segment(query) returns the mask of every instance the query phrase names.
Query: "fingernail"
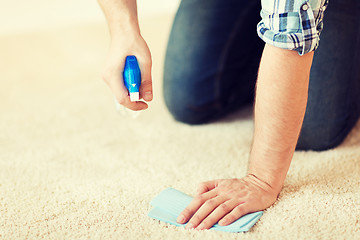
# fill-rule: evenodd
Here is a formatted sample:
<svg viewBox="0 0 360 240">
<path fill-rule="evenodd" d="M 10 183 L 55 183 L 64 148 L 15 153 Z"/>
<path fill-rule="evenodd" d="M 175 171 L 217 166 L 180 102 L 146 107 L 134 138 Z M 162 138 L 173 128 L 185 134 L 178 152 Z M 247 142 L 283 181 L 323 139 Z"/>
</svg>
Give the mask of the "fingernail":
<svg viewBox="0 0 360 240">
<path fill-rule="evenodd" d="M 145 92 L 144 98 L 150 100 L 152 97 L 152 92 L 150 91 L 146 91 L 148 92 Z"/>
<path fill-rule="evenodd" d="M 194 227 L 194 225 L 190 223 L 188 223 L 185 228 L 186 229 L 193 229 Z"/>
<path fill-rule="evenodd" d="M 204 230 L 205 229 L 205 225 L 202 223 L 195 229 L 200 230 Z"/>
<path fill-rule="evenodd" d="M 227 224 L 227 220 L 225 219 L 223 219 L 219 221 L 219 225 L 223 225 L 222 226 Z"/>
<path fill-rule="evenodd" d="M 177 219 L 177 222 L 180 223 L 184 223 L 185 221 L 185 216 L 184 215 L 180 215 Z"/>
</svg>

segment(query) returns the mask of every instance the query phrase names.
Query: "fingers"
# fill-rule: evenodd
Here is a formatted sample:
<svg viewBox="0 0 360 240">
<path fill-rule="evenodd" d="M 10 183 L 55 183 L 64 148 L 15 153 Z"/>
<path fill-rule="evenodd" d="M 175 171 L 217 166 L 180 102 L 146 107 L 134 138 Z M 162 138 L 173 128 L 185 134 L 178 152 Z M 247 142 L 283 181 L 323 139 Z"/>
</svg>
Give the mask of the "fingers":
<svg viewBox="0 0 360 240">
<path fill-rule="evenodd" d="M 215 224 L 222 218 L 227 214 L 233 210 L 238 204 L 239 203 L 235 200 L 227 200 L 229 201 L 225 201 L 220 204 L 205 218 L 197 228 L 198 230 L 209 229 Z"/>
<path fill-rule="evenodd" d="M 148 109 L 148 105 L 144 102 L 140 101 L 135 102 L 131 102 L 128 91 L 125 87 L 122 72 L 124 67 L 125 59 L 120 65 L 116 67 L 112 66 L 105 70 L 103 74 L 103 79 L 107 84 L 110 88 L 116 99 L 118 103 L 129 109 L 136 111 Z M 149 79 L 150 75 L 150 89 L 145 80 L 144 88 L 147 92 L 151 91 L 151 98 L 147 97 L 148 100 L 153 98 L 152 97 L 151 74 L 151 62 L 150 65 L 150 71 L 143 70 L 145 75 L 144 79 Z M 145 67 L 142 69 L 146 69 Z"/>
<path fill-rule="evenodd" d="M 222 196 L 217 196 L 204 201 L 202 204 L 196 211 L 191 218 L 187 224 L 185 228 L 188 229 L 196 228 L 198 230 L 210 229 L 213 225 L 219 222 L 219 225 L 224 226 L 228 225 L 250 212 L 250 205 L 244 202 L 239 199 L 228 199 Z M 196 203 L 192 206 L 189 205 L 188 210 L 184 210 L 184 216 L 188 212 L 192 213 L 192 207 L 196 208 L 198 203 Z M 210 194 L 207 195 L 210 196 Z"/>
<path fill-rule="evenodd" d="M 212 180 L 214 181 L 209 181 L 201 183 L 199 185 L 197 189 L 197 194 L 202 194 L 209 191 L 213 189 L 217 186 L 218 180 Z"/>
<path fill-rule="evenodd" d="M 183 210 L 177 219 L 177 222 L 182 224 L 187 222 L 202 205 L 209 199 L 216 197 L 216 193 L 214 190 L 205 193 L 201 195 L 196 196 L 192 202 Z"/>
<path fill-rule="evenodd" d="M 241 203 L 236 206 L 236 207 L 232 209 L 230 213 L 229 213 L 225 216 L 219 221 L 219 225 L 224 226 L 228 225 L 232 223 L 241 217 L 251 212 L 250 207 L 248 203 Z"/>
<path fill-rule="evenodd" d="M 224 197 L 216 197 L 214 198 L 208 199 L 196 212 L 191 218 L 186 226 L 186 229 L 196 228 L 201 222 L 203 227 L 204 225 L 202 224 L 204 224 L 203 220 L 215 209 L 225 201 Z M 204 223 L 206 224 L 210 224 L 210 222 L 211 221 Z M 216 223 L 218 219 L 215 219 L 215 224 Z M 210 220 L 213 221 L 214 220 L 212 217 Z M 213 225 L 212 223 L 211 227 Z"/>
<path fill-rule="evenodd" d="M 152 65 L 151 58 L 150 56 L 147 60 L 143 60 L 140 56 L 138 59 L 138 61 L 141 73 L 141 79 L 140 94 L 140 98 L 142 98 L 146 101 L 148 102 L 152 100 L 153 98 L 153 91 L 152 82 L 151 69 Z"/>
<path fill-rule="evenodd" d="M 228 225 L 245 215 L 249 213 L 265 209 L 275 202 L 276 200 L 277 193 L 271 192 L 260 186 L 250 179 L 246 177 L 239 179 L 222 179 L 201 183 L 197 191 L 200 193 L 181 214 L 177 220 L 180 223 L 184 223 L 188 222 L 185 229 L 194 228 L 199 230 L 211 228 L 217 222 L 222 226 Z"/>
<path fill-rule="evenodd" d="M 122 105 L 127 108 L 131 110 L 136 111 L 144 110 L 148 108 L 148 105 L 144 102 L 141 101 L 133 102 L 130 101 L 130 97 L 128 95 L 123 102 Z"/>
<path fill-rule="evenodd" d="M 117 102 L 125 107 L 135 111 L 147 109 L 148 105 L 145 103 L 140 101 L 136 102 L 131 102 L 129 96 L 128 91 L 124 85 L 123 82 L 122 72 L 117 70 L 113 71 L 108 72 L 110 73 L 105 73 L 104 80 L 108 85 L 112 91 L 117 101 Z"/>
</svg>

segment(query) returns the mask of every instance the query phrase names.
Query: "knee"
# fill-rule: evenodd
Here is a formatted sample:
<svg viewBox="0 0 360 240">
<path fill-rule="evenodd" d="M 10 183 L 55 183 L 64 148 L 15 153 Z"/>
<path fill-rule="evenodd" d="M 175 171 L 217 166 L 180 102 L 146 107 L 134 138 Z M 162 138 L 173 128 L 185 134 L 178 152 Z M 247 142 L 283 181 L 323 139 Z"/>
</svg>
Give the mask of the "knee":
<svg viewBox="0 0 360 240">
<path fill-rule="evenodd" d="M 322 151 L 331 149 L 336 147 L 341 144 L 351 130 L 354 124 L 348 122 L 348 121 L 339 122 L 327 123 L 323 122 L 315 124 L 312 124 L 304 122 L 299 138 L 296 149 L 299 150 L 307 150 Z"/>
<path fill-rule="evenodd" d="M 205 124 L 205 123 L 209 122 L 209 120 L 206 115 L 206 112 L 193 111 L 192 106 L 191 106 L 183 104 L 177 104 L 170 101 L 165 100 L 166 104 L 167 107 L 170 113 L 176 121 L 191 125 Z"/>
<path fill-rule="evenodd" d="M 215 102 L 212 94 L 204 88 L 197 86 L 204 80 L 191 78 L 188 74 L 181 74 L 178 72 L 170 71 L 166 71 L 164 75 L 164 80 L 163 91 L 165 103 L 167 108 L 176 121 L 192 125 L 199 124 L 203 124 L 209 122 L 216 111 L 214 102 Z"/>
<path fill-rule="evenodd" d="M 167 88 L 164 91 L 164 98 L 166 106 L 168 110 L 175 120 L 187 124 L 193 125 L 200 124 L 208 123 L 211 119 L 212 110 L 211 107 L 204 104 L 200 104 L 196 103 L 196 96 L 191 95 L 191 92 L 186 91 L 186 89 L 182 88 L 174 90 Z"/>
</svg>

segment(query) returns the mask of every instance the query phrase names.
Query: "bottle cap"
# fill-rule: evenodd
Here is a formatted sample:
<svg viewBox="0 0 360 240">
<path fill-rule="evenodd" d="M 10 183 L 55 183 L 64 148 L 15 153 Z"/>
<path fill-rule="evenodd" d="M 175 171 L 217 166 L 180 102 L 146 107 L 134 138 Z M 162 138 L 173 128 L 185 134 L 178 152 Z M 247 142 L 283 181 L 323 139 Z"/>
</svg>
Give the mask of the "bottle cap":
<svg viewBox="0 0 360 240">
<path fill-rule="evenodd" d="M 139 101 L 140 100 L 139 97 L 139 92 L 130 92 L 130 98 L 131 102 Z"/>
</svg>

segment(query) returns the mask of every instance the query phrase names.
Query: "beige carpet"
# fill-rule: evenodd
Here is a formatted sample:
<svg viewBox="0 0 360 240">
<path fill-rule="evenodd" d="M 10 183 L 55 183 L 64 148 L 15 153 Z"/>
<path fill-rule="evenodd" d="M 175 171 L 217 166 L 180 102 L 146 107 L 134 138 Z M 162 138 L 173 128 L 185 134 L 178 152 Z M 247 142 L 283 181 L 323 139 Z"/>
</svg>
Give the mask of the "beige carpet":
<svg viewBox="0 0 360 240">
<path fill-rule="evenodd" d="M 120 116 L 115 110 L 110 92 L 100 78 L 101 67 L 108 47 L 108 33 L 105 25 L 75 26 L 44 32 L 4 36 L 0 37 L 0 230 L 0 239 L 360 239 L 360 122 L 341 147 L 325 152 L 296 152 L 284 188 L 278 201 L 267 210 L 259 222 L 247 233 L 234 234 L 211 231 L 190 231 L 160 223 L 147 217 L 150 200 L 166 187 L 173 187 L 192 195 L 198 183 L 205 180 L 243 176 L 246 170 L 253 125 L 249 109 L 216 123 L 193 127 L 176 123 L 165 109 L 161 93 L 161 81 L 164 51 L 171 18 L 165 16 L 142 20 L 143 33 L 153 51 L 155 99 L 148 110 L 135 120 Z"/>
</svg>

